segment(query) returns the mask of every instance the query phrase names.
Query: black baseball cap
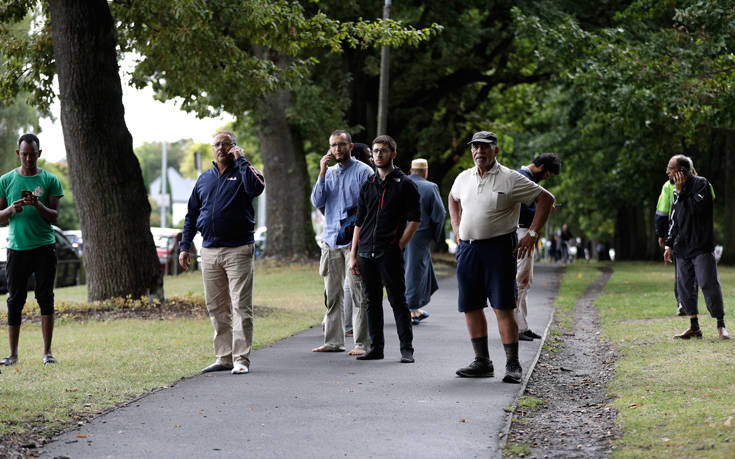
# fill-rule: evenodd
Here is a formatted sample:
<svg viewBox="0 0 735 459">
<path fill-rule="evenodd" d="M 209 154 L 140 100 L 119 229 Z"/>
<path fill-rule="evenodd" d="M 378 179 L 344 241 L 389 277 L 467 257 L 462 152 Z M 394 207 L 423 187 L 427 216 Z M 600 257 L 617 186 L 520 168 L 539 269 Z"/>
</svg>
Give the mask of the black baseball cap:
<svg viewBox="0 0 735 459">
<path fill-rule="evenodd" d="M 473 143 L 486 143 L 497 144 L 497 137 L 494 133 L 487 131 L 480 131 L 473 134 L 472 140 L 467 144 L 469 145 Z"/>
</svg>

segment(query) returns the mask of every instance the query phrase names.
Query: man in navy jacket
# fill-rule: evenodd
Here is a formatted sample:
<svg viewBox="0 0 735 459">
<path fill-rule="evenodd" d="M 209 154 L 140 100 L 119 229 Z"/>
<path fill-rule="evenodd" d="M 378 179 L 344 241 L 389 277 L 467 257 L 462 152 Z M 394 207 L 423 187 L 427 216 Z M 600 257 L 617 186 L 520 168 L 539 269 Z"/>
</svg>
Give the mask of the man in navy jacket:
<svg viewBox="0 0 735 459">
<path fill-rule="evenodd" d="M 234 134 L 229 131 L 221 131 L 216 134 L 212 145 L 215 159 L 214 166 L 199 177 L 189 200 L 179 258 L 182 268 L 188 269 L 190 261 L 190 246 L 197 230 L 202 234 L 203 242 L 201 253 L 206 306 L 215 331 L 213 343 L 217 359 L 215 363 L 203 369 L 202 372 L 230 370 L 234 374 L 249 373 L 253 331 L 253 313 L 252 298 L 254 255 L 254 229 L 255 221 L 252 200 L 263 192 L 265 185 L 263 175 L 245 159 L 243 149 L 237 146 Z"/>
</svg>

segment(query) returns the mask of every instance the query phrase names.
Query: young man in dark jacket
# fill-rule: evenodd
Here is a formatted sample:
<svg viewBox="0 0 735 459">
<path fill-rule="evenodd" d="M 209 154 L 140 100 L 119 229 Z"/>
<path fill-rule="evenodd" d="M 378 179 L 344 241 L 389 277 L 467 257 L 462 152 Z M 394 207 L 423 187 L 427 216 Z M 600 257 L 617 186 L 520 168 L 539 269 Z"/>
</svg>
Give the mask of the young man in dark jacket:
<svg viewBox="0 0 735 459">
<path fill-rule="evenodd" d="M 721 339 L 730 339 L 724 323 L 724 315 L 723 298 L 714 255 L 713 204 L 711 188 L 706 178 L 693 175 L 691 169 L 691 162 L 684 154 L 671 157 L 667 167 L 667 174 L 674 183 L 675 188 L 664 257 L 665 263 L 671 263 L 675 258 L 676 286 L 679 300 L 690 318 L 691 322 L 690 328 L 673 338 L 678 339 L 702 338 L 702 332 L 698 324 L 697 285 L 701 287 L 707 307 L 712 317 L 717 319 L 718 334 Z"/>
<path fill-rule="evenodd" d="M 384 285 L 394 314 L 400 343 L 401 363 L 414 363 L 413 355 L 411 314 L 406 301 L 403 250 L 412 238 L 420 223 L 420 198 L 416 185 L 398 168 L 392 164 L 397 154 L 395 140 L 386 135 L 381 135 L 373 141 L 372 155 L 377 172 L 361 187 L 350 259 L 350 269 L 353 274 L 362 276 L 367 305 L 368 328 L 370 337 L 370 350 L 365 354 L 357 357 L 358 360 L 376 360 L 384 358 L 384 325 L 382 303 Z"/>
<path fill-rule="evenodd" d="M 217 132 L 212 145 L 215 161 L 214 166 L 199 177 L 189 201 L 178 263 L 187 270 L 190 262 L 190 246 L 197 230 L 203 236 L 202 259 L 202 274 L 204 285 L 206 307 L 215 330 L 213 343 L 217 361 L 201 371 L 206 372 L 230 370 L 234 374 L 243 374 L 249 372 L 253 330 L 253 309 L 252 300 L 254 253 L 254 211 L 252 200 L 263 192 L 265 185 L 263 175 L 245 159 L 243 149 L 237 146 L 234 134 L 229 131 Z"/>
</svg>

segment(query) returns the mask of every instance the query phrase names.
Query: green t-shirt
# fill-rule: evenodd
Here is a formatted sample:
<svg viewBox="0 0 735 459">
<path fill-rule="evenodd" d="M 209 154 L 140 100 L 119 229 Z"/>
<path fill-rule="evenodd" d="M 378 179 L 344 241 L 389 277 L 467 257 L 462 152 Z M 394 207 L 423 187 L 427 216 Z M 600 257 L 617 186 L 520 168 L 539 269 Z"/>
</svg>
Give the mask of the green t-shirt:
<svg viewBox="0 0 735 459">
<path fill-rule="evenodd" d="M 8 248 L 15 250 L 29 250 L 55 243 L 55 236 L 51 225 L 41 217 L 36 208 L 32 206 L 24 206 L 22 212 L 11 215 L 9 225 L 9 235 Z M 8 205 L 22 198 L 22 190 L 32 191 L 44 205 L 48 206 L 50 197 L 63 197 L 61 184 L 57 177 L 41 168 L 37 175 L 29 177 L 20 175 L 17 169 L 0 176 L 0 198 L 5 199 Z"/>
</svg>

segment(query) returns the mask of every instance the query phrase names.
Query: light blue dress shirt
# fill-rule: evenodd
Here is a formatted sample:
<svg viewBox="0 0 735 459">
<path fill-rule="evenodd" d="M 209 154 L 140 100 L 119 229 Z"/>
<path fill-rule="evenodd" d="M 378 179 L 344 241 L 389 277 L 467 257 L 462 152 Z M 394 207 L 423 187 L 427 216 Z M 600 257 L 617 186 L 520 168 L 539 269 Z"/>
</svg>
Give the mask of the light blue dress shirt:
<svg viewBox="0 0 735 459">
<path fill-rule="evenodd" d="M 362 162 L 353 158 L 342 166 L 334 165 L 328 168 L 324 178 L 319 177 L 312 191 L 311 202 L 318 209 L 324 209 L 325 224 L 323 235 L 323 241 L 332 249 L 347 247 L 351 244 L 337 246 L 336 241 L 340 226 L 340 220 L 345 218 L 348 210 L 357 206 L 361 186 L 374 172 L 369 166 Z"/>
</svg>

